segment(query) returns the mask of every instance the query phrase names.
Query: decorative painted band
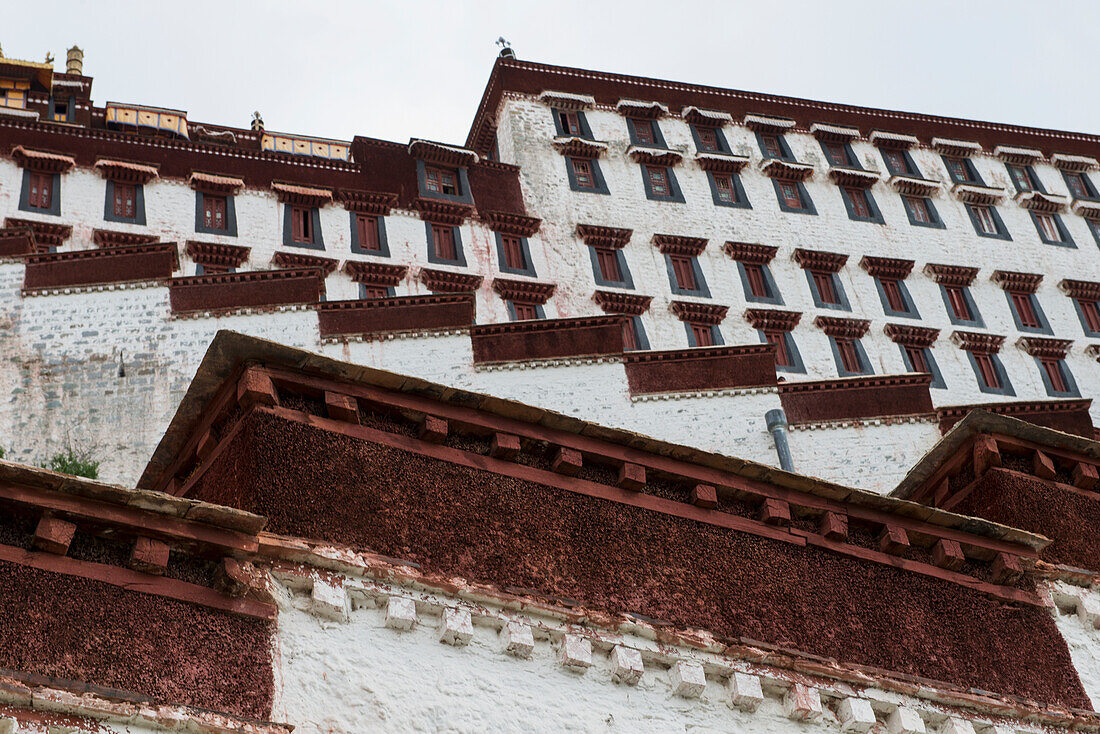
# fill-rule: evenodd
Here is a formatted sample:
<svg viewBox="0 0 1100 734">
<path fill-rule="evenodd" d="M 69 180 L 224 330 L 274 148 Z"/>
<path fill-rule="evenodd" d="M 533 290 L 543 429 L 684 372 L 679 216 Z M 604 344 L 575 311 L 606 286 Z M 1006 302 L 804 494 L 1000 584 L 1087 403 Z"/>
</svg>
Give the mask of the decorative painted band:
<svg viewBox="0 0 1100 734">
<path fill-rule="evenodd" d="M 941 432 L 946 433 L 972 410 L 979 409 L 1016 418 L 1037 425 L 1092 439 L 1094 435 L 1094 427 L 1089 410 L 1092 402 L 1089 398 L 1073 400 L 1023 401 L 951 406 L 945 406 L 936 410 Z"/>
<path fill-rule="evenodd" d="M 424 295 L 376 299 L 327 302 L 318 307 L 319 324 L 321 336 L 352 335 L 376 333 L 468 327 L 474 324 L 475 306 L 473 293 Z"/>
<path fill-rule="evenodd" d="M 168 279 L 179 266 L 178 254 L 175 243 L 157 243 L 145 245 L 115 247 L 57 253 L 41 253 L 28 256 L 24 280 L 24 290 L 35 290 L 62 287 Z"/>
<path fill-rule="evenodd" d="M 474 363 L 518 361 L 552 358 L 621 354 L 623 350 L 622 315 L 578 318 L 537 320 L 512 323 L 475 326 L 471 329 Z"/>
<path fill-rule="evenodd" d="M 626 355 L 625 365 L 630 394 L 637 394 L 764 386 L 776 385 L 775 360 L 775 344 L 754 345 L 643 352 L 633 352 Z"/>
<path fill-rule="evenodd" d="M 169 283 L 171 308 L 173 312 L 188 312 L 303 303 L 318 303 L 324 283 L 318 270 L 304 270 L 282 270 L 229 273 L 174 278 Z"/>
<path fill-rule="evenodd" d="M 831 380 L 779 384 L 780 399 L 791 425 L 839 420 L 850 420 L 889 416 L 929 414 L 934 412 L 929 389 L 932 376 L 925 374 L 869 376 Z"/>
</svg>

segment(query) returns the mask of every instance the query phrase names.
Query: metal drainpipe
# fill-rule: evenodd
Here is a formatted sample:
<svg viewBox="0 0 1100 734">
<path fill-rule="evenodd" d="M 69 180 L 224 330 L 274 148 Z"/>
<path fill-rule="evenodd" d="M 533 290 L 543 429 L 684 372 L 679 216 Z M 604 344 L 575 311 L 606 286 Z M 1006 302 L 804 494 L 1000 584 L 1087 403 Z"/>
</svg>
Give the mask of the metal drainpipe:
<svg viewBox="0 0 1100 734">
<path fill-rule="evenodd" d="M 788 423 L 784 412 L 781 408 L 767 411 L 765 417 L 767 428 L 772 435 L 779 460 L 781 468 L 786 471 L 793 472 L 794 468 L 788 440 Z"/>
</svg>

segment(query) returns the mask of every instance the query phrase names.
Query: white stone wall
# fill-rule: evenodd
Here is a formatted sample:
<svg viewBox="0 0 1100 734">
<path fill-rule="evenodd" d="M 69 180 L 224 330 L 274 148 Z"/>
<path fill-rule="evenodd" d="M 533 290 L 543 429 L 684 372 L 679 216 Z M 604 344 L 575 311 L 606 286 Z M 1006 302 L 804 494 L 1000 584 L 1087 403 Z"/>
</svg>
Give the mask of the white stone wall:
<svg viewBox="0 0 1100 734">
<path fill-rule="evenodd" d="M 933 352 L 949 389 L 931 392 L 936 405 L 1048 398 L 1033 359 L 1015 346 L 1018 336 L 1003 291 L 989 280 L 995 269 L 1045 274 L 1037 296 L 1056 337 L 1075 340 L 1067 362 L 1084 397 L 1092 397 L 1100 380 L 1100 364 L 1084 353 L 1088 344 L 1071 300 L 1056 287 L 1063 278 L 1100 280 L 1100 251 L 1084 220 L 1070 212 L 1062 215 L 1078 248 L 1042 245 L 1029 214 L 1008 197 L 998 208 L 1013 242 L 977 237 L 963 204 L 945 190 L 934 197 L 934 205 L 946 226 L 944 230 L 910 226 L 899 195 L 883 181 L 871 190 L 887 225 L 849 220 L 838 188 L 826 176 L 827 165 L 817 140 L 807 133 L 789 133 L 786 138 L 797 160 L 817 166 L 814 178 L 805 184 L 818 214 L 813 216 L 780 212 L 771 181 L 756 169 L 761 156 L 753 132 L 737 124 L 723 128 L 732 151 L 753 159 L 740 175 L 751 209 L 714 206 L 706 174 L 694 163 L 695 147 L 688 124 L 676 115 L 658 121 L 667 144 L 684 155 L 684 162 L 673 168 L 686 203 L 654 202 L 645 197 L 640 167 L 625 155 L 629 142 L 626 119 L 613 109 L 602 107 L 585 111 L 594 137 L 610 146 L 599 162 L 611 196 L 570 191 L 563 157 L 551 145 L 555 130 L 549 107 L 535 100 L 505 95 L 499 115 L 498 139 L 502 160 L 519 165 L 528 211 L 543 219 L 542 243 L 550 255 L 550 277 L 579 315 L 600 312 L 590 297 L 595 288 L 587 249 L 574 233 L 577 222 L 634 229 L 625 253 L 638 293 L 655 296 L 650 309 L 642 318 L 654 349 L 686 347 L 684 328 L 667 309 L 672 293 L 663 258 L 651 241 L 654 233 L 705 237 L 710 241 L 699 261 L 714 301 L 731 307 L 720 329 L 727 344 L 756 343 L 758 335 L 741 316 L 746 307 L 770 307 L 746 302 L 735 263 L 721 251 L 725 241 L 743 241 L 779 246 L 771 268 L 786 307 L 804 314 L 793 335 L 807 368 L 807 376 L 787 375 L 787 379 L 824 379 L 838 376 L 826 335 L 812 324 L 817 315 L 865 318 L 873 322 L 863 343 L 876 374 L 905 372 L 900 350 L 881 331 L 887 321 L 933 327 L 942 330 Z M 937 285 L 921 272 L 926 262 L 982 267 L 971 291 L 989 332 L 1008 336 L 1001 357 L 1016 392 L 1016 398 L 982 394 L 965 354 L 950 342 L 951 326 Z M 849 254 L 849 261 L 839 275 L 852 308 L 851 313 L 815 308 L 803 270 L 790 258 L 796 247 Z M 863 255 L 915 259 L 914 271 L 906 282 L 922 319 L 885 318 L 873 279 L 858 266 Z M 986 184 L 1013 190 L 1003 162 L 985 155 L 974 160 Z M 948 179 L 938 152 L 921 148 L 911 152 L 925 178 Z M 868 142 L 856 141 L 852 146 L 864 169 L 886 173 L 879 151 Z M 1067 194 L 1060 172 L 1045 162 L 1034 167 L 1048 192 Z M 1100 419 L 1099 405 L 1093 407 L 1094 420 Z"/>
</svg>

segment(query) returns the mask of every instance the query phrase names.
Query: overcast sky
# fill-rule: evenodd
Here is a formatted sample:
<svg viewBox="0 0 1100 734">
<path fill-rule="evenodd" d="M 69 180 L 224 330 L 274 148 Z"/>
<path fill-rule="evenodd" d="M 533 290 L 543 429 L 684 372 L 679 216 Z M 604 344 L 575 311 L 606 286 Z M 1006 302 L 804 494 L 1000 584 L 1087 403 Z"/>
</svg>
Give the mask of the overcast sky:
<svg viewBox="0 0 1100 734">
<path fill-rule="evenodd" d="M 164 2 L 7 2 L 0 30 L 4 55 L 40 61 L 50 51 L 63 72 L 65 49 L 75 43 L 85 49 L 85 73 L 94 77 L 93 100 L 143 103 L 186 110 L 192 120 L 247 127 L 253 110 L 261 110 L 268 129 L 346 139 L 358 134 L 400 141 L 416 136 L 451 142 L 463 142 L 498 50 L 493 41 L 504 35 L 520 59 L 847 103 L 1095 133 L 1100 131 L 1100 98 L 1094 76 L 1100 67 L 1100 3 L 1095 0 L 810 0 L 699 2 L 680 0 L 496 2 L 323 2 Z"/>
</svg>

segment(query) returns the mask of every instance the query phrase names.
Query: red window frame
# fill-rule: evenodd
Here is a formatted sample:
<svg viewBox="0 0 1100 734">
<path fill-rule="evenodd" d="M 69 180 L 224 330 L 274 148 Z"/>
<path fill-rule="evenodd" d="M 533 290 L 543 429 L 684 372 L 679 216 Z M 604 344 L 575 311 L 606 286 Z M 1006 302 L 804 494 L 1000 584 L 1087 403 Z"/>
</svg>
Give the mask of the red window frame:
<svg viewBox="0 0 1100 734">
<path fill-rule="evenodd" d="M 41 209 L 50 209 L 52 205 L 53 183 L 53 175 L 51 174 L 31 171 L 28 175 L 28 206 L 32 208 Z"/>
<path fill-rule="evenodd" d="M 137 186 L 133 184 L 121 183 L 115 182 L 113 186 L 113 212 L 116 217 L 129 219 L 136 217 L 136 208 Z"/>
<path fill-rule="evenodd" d="M 869 201 L 864 190 L 856 188 L 846 187 L 842 189 L 852 209 L 852 213 L 856 216 L 862 218 L 872 218 Z"/>
<path fill-rule="evenodd" d="M 1011 292 L 1010 295 L 1013 307 L 1019 319 L 1021 326 L 1029 328 L 1040 328 L 1042 325 L 1034 307 L 1031 294 L 1019 292 Z"/>
<path fill-rule="evenodd" d="M 1062 369 L 1061 364 L 1062 360 L 1051 358 L 1040 358 L 1039 361 L 1050 383 L 1052 391 L 1062 393 L 1068 392 L 1068 387 Z"/>
<path fill-rule="evenodd" d="M 717 152 L 720 150 L 717 133 L 715 129 L 710 127 L 703 127 L 701 126 L 696 128 L 700 144 L 700 149 L 704 152 Z"/>
<path fill-rule="evenodd" d="M 924 347 L 905 345 L 904 350 L 909 362 L 911 371 L 919 373 L 932 373 L 929 365 Z"/>
<path fill-rule="evenodd" d="M 694 271 L 693 258 L 687 256 L 671 255 L 669 257 L 674 273 L 677 289 L 693 291 L 698 290 L 698 286 Z"/>
<path fill-rule="evenodd" d="M 1066 181 L 1070 192 L 1073 197 L 1079 199 L 1089 199 L 1091 196 L 1089 189 L 1085 181 L 1083 174 L 1079 173 L 1066 173 Z"/>
<path fill-rule="evenodd" d="M 1009 164 L 1008 167 L 1009 172 L 1018 191 L 1033 191 L 1035 187 L 1029 172 L 1025 166 Z"/>
<path fill-rule="evenodd" d="M 944 286 L 945 292 L 947 296 L 948 302 L 954 313 L 955 318 L 959 320 L 972 321 L 973 319 L 965 294 L 963 286 Z"/>
<path fill-rule="evenodd" d="M 579 136 L 581 133 L 581 128 L 579 124 L 579 118 L 576 112 L 559 111 L 558 115 L 559 123 L 564 133 L 570 136 Z"/>
<path fill-rule="evenodd" d="M 890 278 L 878 278 L 888 304 L 891 310 L 900 313 L 905 313 L 908 311 L 902 291 L 898 280 Z"/>
<path fill-rule="evenodd" d="M 1061 232 L 1057 225 L 1053 215 L 1046 213 L 1035 213 L 1036 221 L 1042 234 L 1047 240 L 1051 241 L 1062 242 Z"/>
<path fill-rule="evenodd" d="M 526 270 L 527 267 L 520 238 L 512 235 L 501 235 L 501 241 L 504 258 L 504 263 L 506 267 L 518 270 Z"/>
<path fill-rule="evenodd" d="M 572 168 L 576 185 L 581 188 L 590 189 L 596 188 L 590 160 L 579 158 L 570 158 Z"/>
<path fill-rule="evenodd" d="M 1088 329 L 1093 332 L 1100 332 L 1100 303 L 1094 300 L 1077 299 L 1079 307 L 1084 317 L 1085 322 Z"/>
<path fill-rule="evenodd" d="M 646 166 L 646 170 L 652 194 L 656 196 L 670 196 L 671 194 L 669 183 L 668 171 L 665 167 L 657 166 Z"/>
<path fill-rule="evenodd" d="M 783 158 L 783 149 L 781 144 L 777 135 L 762 135 L 761 138 L 765 151 L 770 157 L 777 158 Z"/>
<path fill-rule="evenodd" d="M 635 118 L 631 118 L 631 123 L 633 126 L 637 143 L 644 145 L 655 145 L 656 141 L 652 121 L 639 119 Z"/>
<path fill-rule="evenodd" d="M 764 298 L 769 297 L 769 295 L 762 265 L 758 263 L 742 263 L 751 296 L 759 298 Z"/>
<path fill-rule="evenodd" d="M 999 234 L 998 228 L 990 207 L 985 205 L 972 205 L 973 210 L 981 232 L 987 234 Z"/>
<path fill-rule="evenodd" d="M 736 203 L 737 199 L 736 192 L 736 188 L 734 185 L 732 175 L 728 174 L 713 174 L 714 178 L 718 201 L 729 203 Z"/>
<path fill-rule="evenodd" d="M 623 341 L 624 351 L 630 351 L 637 350 L 639 347 L 633 318 L 628 315 L 623 323 Z"/>
<path fill-rule="evenodd" d="M 830 164 L 837 166 L 850 166 L 850 160 L 845 144 L 831 143 L 824 143 L 824 147 Z"/>
<path fill-rule="evenodd" d="M 895 175 L 911 175 L 911 173 L 906 156 L 900 151 L 888 150 L 884 150 L 883 155 L 888 167 Z"/>
<path fill-rule="evenodd" d="M 792 366 L 792 362 L 787 345 L 785 332 L 777 330 L 764 330 L 765 341 L 776 345 L 776 350 L 775 363 L 777 367 L 788 367 Z"/>
<path fill-rule="evenodd" d="M 205 228 L 214 230 L 223 231 L 227 230 L 227 221 L 226 217 L 227 203 L 227 198 L 222 196 L 203 194 L 203 223 Z"/>
<path fill-rule="evenodd" d="M 458 195 L 457 175 L 454 170 L 431 167 L 425 167 L 425 184 L 428 191 L 448 195 Z"/>
<path fill-rule="evenodd" d="M 512 306 L 516 321 L 535 320 L 539 318 L 537 305 L 532 303 L 516 301 L 512 301 Z"/>
<path fill-rule="evenodd" d="M 367 284 L 361 284 L 361 299 L 375 299 L 388 297 L 389 293 L 387 287 L 383 286 Z"/>
<path fill-rule="evenodd" d="M 597 261 L 598 266 L 603 280 L 609 282 L 623 282 L 623 277 L 622 273 L 618 260 L 618 255 L 615 250 L 608 248 L 595 248 Z"/>
<path fill-rule="evenodd" d="M 975 183 L 971 174 L 969 166 L 967 166 L 965 160 L 960 158 L 945 158 L 946 165 L 953 178 L 956 182 L 969 183 Z"/>
<path fill-rule="evenodd" d="M 292 239 L 294 242 L 305 243 L 312 243 L 314 239 L 313 234 L 312 210 L 307 207 L 291 207 Z"/>
<path fill-rule="evenodd" d="M 778 181 L 781 199 L 786 206 L 793 209 L 803 209 L 804 207 L 800 190 L 797 182 L 789 181 Z"/>
<path fill-rule="evenodd" d="M 932 223 L 931 213 L 924 198 L 918 197 L 905 197 L 911 213 L 915 221 L 923 223 Z"/>
<path fill-rule="evenodd" d="M 381 251 L 381 246 L 379 238 L 378 221 L 377 216 L 362 214 L 358 214 L 356 220 L 357 234 L 360 249 L 367 251 Z"/>
<path fill-rule="evenodd" d="M 973 352 L 972 354 L 978 369 L 981 380 L 987 388 L 994 389 L 1000 389 L 1002 384 L 991 354 L 979 352 Z"/>
<path fill-rule="evenodd" d="M 811 276 L 820 301 L 824 304 L 835 305 L 839 305 L 840 301 L 835 286 L 832 273 L 820 271 L 811 271 Z"/>
<path fill-rule="evenodd" d="M 446 225 L 440 225 L 432 224 L 432 230 L 433 248 L 435 257 L 441 260 L 452 261 L 457 260 L 457 251 L 454 231 L 454 227 Z"/>
<path fill-rule="evenodd" d="M 851 373 L 862 373 L 863 369 L 860 361 L 858 352 L 855 346 L 855 340 L 848 338 L 838 337 L 834 337 L 838 353 L 845 371 Z"/>
<path fill-rule="evenodd" d="M 707 324 L 693 323 L 689 323 L 695 347 L 705 347 L 714 346 L 715 343 L 712 326 Z"/>
</svg>

